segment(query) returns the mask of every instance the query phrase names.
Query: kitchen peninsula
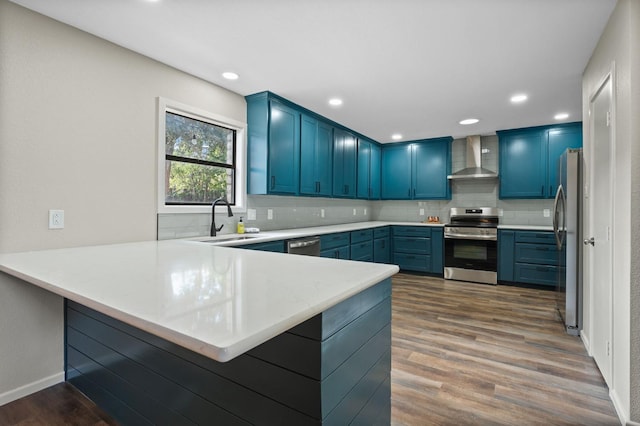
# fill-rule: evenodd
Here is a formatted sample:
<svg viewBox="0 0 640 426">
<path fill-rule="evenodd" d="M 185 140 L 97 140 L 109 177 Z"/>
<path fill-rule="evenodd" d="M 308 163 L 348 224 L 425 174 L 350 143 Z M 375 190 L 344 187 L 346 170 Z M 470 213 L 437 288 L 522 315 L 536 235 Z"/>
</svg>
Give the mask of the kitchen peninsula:
<svg viewBox="0 0 640 426">
<path fill-rule="evenodd" d="M 389 423 L 390 412 L 390 318 L 391 277 L 399 270 L 394 266 L 227 248 L 196 241 L 173 240 L 96 246 L 0 255 L 0 270 L 65 298 L 65 373 L 68 380 L 123 424 L 163 423 L 172 424 L 208 423 L 235 424 L 344 424 L 352 421 Z"/>
</svg>

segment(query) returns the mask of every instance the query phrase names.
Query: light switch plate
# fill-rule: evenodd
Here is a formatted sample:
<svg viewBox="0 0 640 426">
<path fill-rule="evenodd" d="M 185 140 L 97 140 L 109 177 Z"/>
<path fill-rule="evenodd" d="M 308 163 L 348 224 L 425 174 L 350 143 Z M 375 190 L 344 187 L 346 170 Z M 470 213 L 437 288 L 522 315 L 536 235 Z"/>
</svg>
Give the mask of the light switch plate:
<svg viewBox="0 0 640 426">
<path fill-rule="evenodd" d="M 49 210 L 49 229 L 63 229 L 64 227 L 64 210 Z"/>
<path fill-rule="evenodd" d="M 267 219 L 269 220 L 273 220 L 273 210 L 271 209 L 267 209 Z"/>
<path fill-rule="evenodd" d="M 550 217 L 550 209 L 543 209 L 543 216 L 546 217 Z"/>
<path fill-rule="evenodd" d="M 419 210 L 419 214 L 420 216 L 424 216 L 425 215 L 425 211 L 424 208 L 420 208 Z"/>
<path fill-rule="evenodd" d="M 257 218 L 257 213 L 256 209 L 247 209 L 247 220 L 256 220 Z"/>
<path fill-rule="evenodd" d="M 323 207 L 320 211 L 320 215 L 322 219 L 323 218 L 325 217 L 325 210 Z"/>
</svg>

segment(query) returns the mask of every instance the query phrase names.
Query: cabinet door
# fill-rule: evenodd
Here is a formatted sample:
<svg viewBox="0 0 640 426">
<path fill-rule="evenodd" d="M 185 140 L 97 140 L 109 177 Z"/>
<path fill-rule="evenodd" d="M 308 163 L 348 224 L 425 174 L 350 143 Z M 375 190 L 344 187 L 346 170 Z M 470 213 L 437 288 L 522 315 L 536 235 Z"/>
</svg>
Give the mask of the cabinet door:
<svg viewBox="0 0 640 426">
<path fill-rule="evenodd" d="M 438 274 L 444 274 L 444 239 L 443 235 L 444 231 L 443 227 L 433 228 L 431 234 L 431 258 L 432 262 L 431 266 L 432 268 L 431 272 Z"/>
<path fill-rule="evenodd" d="M 299 182 L 300 116 L 299 112 L 280 103 L 272 100 L 270 104 L 269 154 L 269 193 L 297 194 Z"/>
<path fill-rule="evenodd" d="M 372 144 L 370 142 L 363 139 L 358 139 L 358 146 L 357 177 L 357 198 L 365 199 L 369 199 L 371 188 L 370 176 L 371 166 L 371 148 Z"/>
<path fill-rule="evenodd" d="M 515 231 L 509 230 L 498 230 L 498 281 L 515 281 Z"/>
<path fill-rule="evenodd" d="M 407 144 L 394 146 L 385 146 L 382 151 L 381 199 L 411 199 L 411 145 Z"/>
<path fill-rule="evenodd" d="M 331 155 L 333 143 L 332 136 L 332 127 L 327 124 L 302 114 L 301 123 L 300 172 L 300 194 L 309 195 L 323 195 L 327 196 L 331 195 L 331 189 L 332 169 L 331 165 L 332 159 Z"/>
<path fill-rule="evenodd" d="M 369 199 L 380 199 L 381 195 L 381 147 L 376 144 L 371 144 L 370 169 L 369 183 L 370 187 L 370 192 Z"/>
<path fill-rule="evenodd" d="M 450 184 L 447 177 L 451 162 L 449 154 L 450 150 L 450 140 L 442 140 L 416 143 L 412 144 L 412 168 L 413 180 L 412 199 L 445 199 L 450 198 Z"/>
<path fill-rule="evenodd" d="M 544 132 L 539 130 L 516 133 L 499 133 L 500 165 L 500 198 L 543 198 L 546 193 L 545 187 L 546 183 L 546 168 Z"/>
<path fill-rule="evenodd" d="M 558 161 L 563 152 L 569 148 L 578 148 L 582 147 L 582 128 L 581 124 L 575 124 L 577 125 L 564 128 L 553 129 L 547 130 L 548 146 L 548 187 L 547 198 L 554 198 L 559 183 L 558 176 Z"/>
<path fill-rule="evenodd" d="M 373 249 L 374 263 L 390 263 L 390 237 L 385 237 L 383 238 L 375 239 L 373 245 L 374 243 Z"/>
<path fill-rule="evenodd" d="M 355 197 L 356 191 L 356 157 L 357 153 L 356 138 L 353 134 L 340 129 L 334 129 L 333 176 L 333 197 L 350 198 Z"/>
</svg>

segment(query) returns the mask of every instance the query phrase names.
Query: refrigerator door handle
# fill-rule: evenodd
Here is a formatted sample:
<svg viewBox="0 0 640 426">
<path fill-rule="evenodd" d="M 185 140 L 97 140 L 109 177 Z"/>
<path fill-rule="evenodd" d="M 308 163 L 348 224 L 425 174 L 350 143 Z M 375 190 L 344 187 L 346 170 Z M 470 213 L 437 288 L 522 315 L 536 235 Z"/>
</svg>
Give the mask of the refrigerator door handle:
<svg viewBox="0 0 640 426">
<path fill-rule="evenodd" d="M 560 228 L 559 219 L 559 210 L 560 206 L 564 210 L 564 192 L 561 184 L 560 186 L 559 184 L 554 201 L 553 227 L 555 237 L 558 250 L 561 250 L 563 242 L 563 229 Z M 562 212 L 563 222 L 567 219 L 564 218 L 564 211 Z"/>
</svg>

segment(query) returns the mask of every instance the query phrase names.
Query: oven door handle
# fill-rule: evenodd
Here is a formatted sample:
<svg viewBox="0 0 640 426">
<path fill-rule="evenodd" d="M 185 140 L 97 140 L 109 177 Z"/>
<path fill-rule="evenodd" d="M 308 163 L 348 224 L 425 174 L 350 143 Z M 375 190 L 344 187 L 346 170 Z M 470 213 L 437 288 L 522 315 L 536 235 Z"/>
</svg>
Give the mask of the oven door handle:
<svg viewBox="0 0 640 426">
<path fill-rule="evenodd" d="M 445 234 L 444 237 L 445 239 L 449 239 L 472 240 L 480 240 L 497 241 L 497 236 L 487 235 L 476 235 L 452 234 Z"/>
</svg>

